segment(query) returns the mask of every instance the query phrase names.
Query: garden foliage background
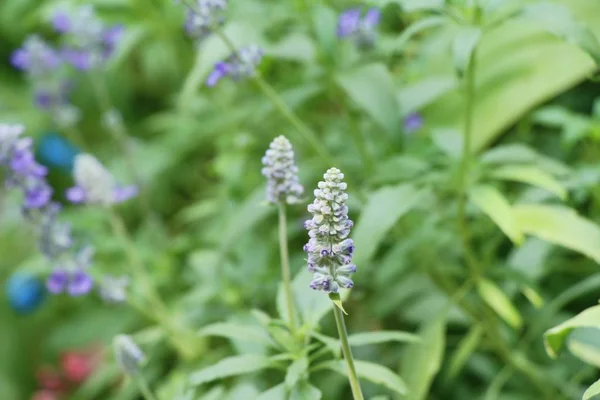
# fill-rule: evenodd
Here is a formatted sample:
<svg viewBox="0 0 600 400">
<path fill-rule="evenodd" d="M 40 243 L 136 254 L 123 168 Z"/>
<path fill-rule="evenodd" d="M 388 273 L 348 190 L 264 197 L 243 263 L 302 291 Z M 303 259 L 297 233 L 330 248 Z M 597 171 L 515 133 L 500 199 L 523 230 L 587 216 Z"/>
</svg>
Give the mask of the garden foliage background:
<svg viewBox="0 0 600 400">
<path fill-rule="evenodd" d="M 230 332 L 258 329 L 255 308 L 274 318 L 283 311 L 277 296 L 280 279 L 276 208 L 264 204 L 265 181 L 261 174 L 261 158 L 273 138 L 284 133 L 293 144 L 307 198 L 304 204 L 288 207 L 288 230 L 297 301 L 315 305 L 326 295 L 311 292 L 302 247 L 308 238 L 302 226 L 312 189 L 329 166 L 336 166 L 346 174 L 358 269 L 354 288 L 344 304 L 349 333 L 390 330 L 416 333 L 421 341 L 395 341 L 355 347 L 356 358 L 382 364 L 400 375 L 411 399 L 577 399 L 597 378 L 600 362 L 599 317 L 548 345 L 553 350 L 569 347 L 553 361 L 544 348 L 544 332 L 598 302 L 600 287 L 600 90 L 593 56 L 580 48 L 581 38 L 564 34 L 575 20 L 585 23 L 597 38 L 600 33 L 600 3 L 596 0 L 565 0 L 534 8 L 500 24 L 506 6 L 531 6 L 534 1 L 432 1 L 374 0 L 364 3 L 330 0 L 230 1 L 224 31 L 237 47 L 257 42 L 266 52 L 259 73 L 318 137 L 317 146 L 332 156 L 326 161 L 252 79 L 222 82 L 210 89 L 203 84 L 215 62 L 230 54 L 226 44 L 213 35 L 197 46 L 183 31 L 184 7 L 169 0 L 89 0 L 106 22 L 125 24 L 126 33 L 108 67 L 99 77 L 73 72 L 73 101 L 82 111 L 79 126 L 88 151 L 100 159 L 122 181 L 131 182 L 127 164 L 134 163 L 153 211 L 151 216 L 139 197 L 119 207 L 151 279 L 167 302 L 172 317 L 199 334 L 174 340 L 142 314 L 126 305 L 106 305 L 94 294 L 81 298 L 48 295 L 35 313 L 18 314 L 4 297 L 0 303 L 0 399 L 28 399 L 38 388 L 41 367 L 58 364 L 65 352 L 97 346 L 105 349 L 116 334 L 131 333 L 150 358 L 143 372 L 160 398 L 250 399 L 285 380 L 286 371 L 266 370 L 194 386 L 189 377 L 224 358 L 240 354 L 267 354 L 267 345 Z M 1 0 L 0 11 L 0 122 L 23 123 L 38 143 L 50 131 L 67 136 L 33 105 L 31 87 L 7 60 L 28 34 L 36 32 L 51 42 L 59 40 L 48 20 L 57 6 L 82 4 L 76 1 Z M 26 272 L 45 278 L 51 269 L 38 253 L 31 229 L 20 216 L 18 195 L 4 199 L 0 229 L 0 281 L 3 287 L 12 274 Z M 95 249 L 94 276 L 125 273 L 128 261 L 123 241 L 113 235 L 105 209 L 65 205 L 64 216 Z M 483 19 L 491 24 L 477 43 L 470 164 L 465 174 L 461 153 L 466 107 L 464 78 L 455 68 L 471 37 L 459 25 L 442 19 L 446 15 L 469 16 L 469 2 L 482 5 Z M 132 399 L 139 395 L 132 380 L 120 381 L 118 368 L 107 350 L 92 375 L 67 394 L 72 399 Z M 347 8 L 362 5 L 382 8 L 382 19 L 375 47 L 363 51 L 336 37 L 337 15 Z M 133 158 L 124 156 L 102 122 L 103 107 L 97 103 L 91 80 L 104 82 L 134 141 Z M 330 371 L 314 371 L 309 378 L 325 399 L 350 399 L 347 379 Z M 366 396 L 399 396 L 397 380 L 374 376 L 363 381 Z M 306 328 L 336 337 L 333 316 L 317 307 Z M 49 178 L 59 199 L 72 182 L 69 170 L 52 167 Z M 465 251 L 459 204 L 465 195 L 469 246 Z M 210 334 L 204 327 L 225 321 L 230 333 Z M 406 120 L 418 112 L 424 125 L 411 130 Z M 128 290 L 139 291 L 140 283 L 133 280 Z M 467 268 L 469 256 L 475 259 L 476 268 Z"/>
</svg>

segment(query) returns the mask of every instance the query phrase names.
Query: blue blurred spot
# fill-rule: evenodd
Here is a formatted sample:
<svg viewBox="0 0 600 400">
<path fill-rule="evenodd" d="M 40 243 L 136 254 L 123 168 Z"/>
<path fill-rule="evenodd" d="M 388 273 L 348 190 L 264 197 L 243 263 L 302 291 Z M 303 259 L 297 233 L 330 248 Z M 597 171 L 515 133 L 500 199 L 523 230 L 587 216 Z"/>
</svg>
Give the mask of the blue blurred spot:
<svg viewBox="0 0 600 400">
<path fill-rule="evenodd" d="M 35 276 L 24 273 L 15 273 L 8 279 L 6 286 L 6 293 L 9 303 L 14 310 L 21 314 L 27 314 L 36 310 L 42 303 L 45 296 L 45 292 L 43 284 L 41 280 Z"/>
<path fill-rule="evenodd" d="M 75 146 L 65 137 L 57 133 L 47 133 L 39 142 L 38 151 L 38 155 L 41 162 L 47 166 L 59 169 L 65 172 L 71 172 L 72 170 L 75 156 L 79 153 L 79 149 Z"/>
</svg>

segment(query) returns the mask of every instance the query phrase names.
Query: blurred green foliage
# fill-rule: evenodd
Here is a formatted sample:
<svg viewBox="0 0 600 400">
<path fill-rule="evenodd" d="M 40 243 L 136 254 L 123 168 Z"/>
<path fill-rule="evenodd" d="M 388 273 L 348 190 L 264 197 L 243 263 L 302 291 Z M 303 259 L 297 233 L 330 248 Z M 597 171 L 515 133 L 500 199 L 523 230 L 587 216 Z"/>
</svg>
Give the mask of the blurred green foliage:
<svg viewBox="0 0 600 400">
<path fill-rule="evenodd" d="M 403 378 L 399 381 L 367 364 L 363 389 L 369 399 L 394 398 L 406 385 L 408 399 L 578 399 L 597 378 L 600 355 L 598 306 L 577 319 L 558 325 L 598 301 L 600 286 L 600 87 L 593 77 L 596 71 L 593 35 L 600 36 L 600 7 L 597 0 L 566 0 L 542 4 L 532 1 L 447 1 L 371 0 L 365 4 L 382 7 L 383 19 L 376 48 L 363 52 L 334 36 L 338 13 L 357 2 L 306 0 L 231 0 L 224 32 L 237 47 L 254 42 L 266 49 L 260 72 L 312 131 L 348 179 L 350 216 L 357 222 L 352 234 L 357 246 L 355 287 L 345 303 L 349 333 L 388 331 L 416 332 L 420 341 L 387 341 L 354 346 L 356 359 L 383 365 Z M 10 55 L 32 31 L 55 41 L 48 19 L 57 5 L 93 3 L 104 20 L 124 23 L 128 31 L 102 79 L 135 142 L 133 161 L 159 223 L 135 200 L 120 207 L 144 264 L 176 323 L 199 333 L 178 348 L 147 316 L 125 306 L 107 306 L 96 298 L 49 297 L 42 309 L 32 315 L 17 316 L 3 299 L 0 304 L 0 399 L 28 399 L 37 388 L 36 373 L 42 365 L 56 365 L 62 352 L 110 342 L 117 333 L 131 333 L 150 357 L 144 372 L 160 399 L 220 399 L 285 398 L 282 381 L 292 385 L 300 398 L 344 399 L 351 397 L 343 370 L 334 360 L 304 380 L 305 360 L 288 369 L 257 371 L 272 350 L 263 332 L 275 335 L 278 315 L 287 319 L 277 300 L 280 279 L 275 209 L 265 205 L 260 159 L 273 137 L 284 133 L 294 145 L 302 182 L 309 193 L 329 166 L 252 80 L 238 82 L 224 81 L 212 89 L 202 85 L 214 63 L 230 52 L 217 35 L 196 46 L 183 32 L 183 7 L 169 0 L 125 0 L 67 1 L 3 0 L 0 7 L 0 122 L 22 122 L 34 139 L 58 128 L 33 105 L 31 91 L 21 74 L 8 64 Z M 295 293 L 317 342 L 336 348 L 326 337 L 336 335 L 330 308 L 318 308 L 323 295 L 310 292 L 303 256 L 305 206 L 289 207 L 288 228 Z M 49 267 L 36 252 L 31 230 L 19 216 L 18 198 L 6 197 L 0 227 L 0 284 L 16 270 L 47 274 Z M 102 123 L 89 76 L 74 74 L 74 102 L 83 112 L 79 128 L 89 151 L 105 162 L 120 180 L 129 180 L 126 159 Z M 117 274 L 128 270 L 123 242 L 113 235 L 105 210 L 67 206 L 63 215 L 96 250 L 95 272 Z M 132 399 L 140 396 L 133 382 L 121 379 L 109 352 L 98 371 L 68 397 L 74 399 Z M 473 118 L 468 175 L 460 177 L 466 108 L 465 77 L 473 53 L 475 62 Z M 472 248 L 465 250 L 458 211 L 461 196 L 468 196 L 465 213 Z M 423 115 L 424 127 L 409 135 L 402 120 L 416 111 Z M 219 382 L 201 371 L 228 357 L 240 357 L 223 368 Z M 51 181 L 59 193 L 72 182 L 67 173 L 52 170 Z M 481 4 L 478 28 L 463 28 L 472 4 Z M 553 355 L 564 345 L 571 350 L 551 361 L 544 348 L 543 332 L 559 324 L 545 336 Z M 476 260 L 476 274 L 467 268 L 469 256 Z M 139 292 L 139 282 L 133 281 L 130 290 Z"/>
</svg>

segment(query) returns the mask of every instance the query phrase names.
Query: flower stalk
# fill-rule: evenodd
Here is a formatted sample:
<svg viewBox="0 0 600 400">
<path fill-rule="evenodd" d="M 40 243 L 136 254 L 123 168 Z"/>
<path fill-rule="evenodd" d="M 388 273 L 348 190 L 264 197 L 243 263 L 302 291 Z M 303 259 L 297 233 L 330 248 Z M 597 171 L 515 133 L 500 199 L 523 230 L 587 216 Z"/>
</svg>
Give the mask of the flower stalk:
<svg viewBox="0 0 600 400">
<path fill-rule="evenodd" d="M 349 343 L 343 312 L 336 304 L 333 304 L 333 310 L 336 322 L 338 332 L 342 346 L 342 350 L 347 367 L 348 377 L 354 400 L 362 400 L 364 399 L 357 374 L 351 349 Z"/>
<path fill-rule="evenodd" d="M 283 284 L 283 288 L 289 320 L 291 334 L 295 335 L 297 330 L 296 315 L 293 297 L 291 276 L 288 245 L 287 235 L 287 231 L 286 208 L 285 203 L 279 201 L 278 206 L 279 228 L 279 241 L 281 264 L 281 269 Z"/>
</svg>

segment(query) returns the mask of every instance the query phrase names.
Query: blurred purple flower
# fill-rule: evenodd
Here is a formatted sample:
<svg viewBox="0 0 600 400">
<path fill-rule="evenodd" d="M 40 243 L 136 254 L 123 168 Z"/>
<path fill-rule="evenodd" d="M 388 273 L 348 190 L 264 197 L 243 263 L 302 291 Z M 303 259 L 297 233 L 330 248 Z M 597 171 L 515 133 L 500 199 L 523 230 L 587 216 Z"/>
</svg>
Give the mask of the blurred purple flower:
<svg viewBox="0 0 600 400">
<path fill-rule="evenodd" d="M 94 285 L 93 278 L 88 274 L 87 270 L 91 264 L 94 250 L 90 247 L 84 247 L 78 251 L 74 259 L 70 259 L 66 264 L 62 264 L 54 269 L 48 278 L 46 284 L 48 291 L 54 294 L 58 294 L 66 292 L 73 297 L 84 295 L 90 292 Z"/>
<path fill-rule="evenodd" d="M 206 80 L 206 85 L 209 87 L 213 87 L 222 79 L 228 76 L 235 80 L 246 78 L 254 75 L 256 68 L 260 63 L 264 53 L 262 49 L 256 45 L 249 45 L 249 46 L 239 49 L 236 54 L 232 54 L 224 61 L 217 62 Z"/>
<path fill-rule="evenodd" d="M 11 56 L 11 63 L 16 68 L 25 71 L 34 76 L 45 75 L 49 74 L 61 65 L 61 60 L 57 52 L 36 35 L 29 35 L 24 43 L 22 47 L 14 51 Z"/>
<path fill-rule="evenodd" d="M 75 186 L 67 189 L 66 196 L 69 201 L 77 204 L 81 203 L 105 205 L 112 205 L 120 203 L 135 197 L 138 193 L 138 186 L 123 186 L 116 183 L 111 173 L 94 157 L 88 154 L 83 153 L 76 156 L 74 166 L 73 174 L 75 182 Z"/>
<path fill-rule="evenodd" d="M 417 131 L 423 126 L 424 122 L 422 116 L 418 113 L 414 112 L 416 113 L 412 113 L 405 117 L 403 124 L 403 127 L 406 133 L 409 134 L 413 133 Z"/>
<path fill-rule="evenodd" d="M 340 39 L 348 38 L 354 41 L 357 46 L 361 48 L 370 47 L 374 45 L 377 35 L 376 30 L 380 22 L 381 13 L 378 8 L 373 7 L 369 9 L 361 19 L 361 8 L 356 8 L 348 9 L 340 14 L 338 19 L 337 34 Z"/>
<path fill-rule="evenodd" d="M 211 33 L 213 28 L 223 24 L 225 20 L 224 15 L 223 15 L 227 7 L 227 0 L 194 0 L 194 6 L 187 5 L 186 13 L 185 30 L 189 36 L 193 37 L 194 39 L 201 40 L 205 38 Z"/>
<path fill-rule="evenodd" d="M 52 20 L 52 24 L 56 32 L 61 33 L 68 33 L 72 26 L 72 24 L 68 14 L 63 11 L 59 11 L 54 14 Z"/>
</svg>

